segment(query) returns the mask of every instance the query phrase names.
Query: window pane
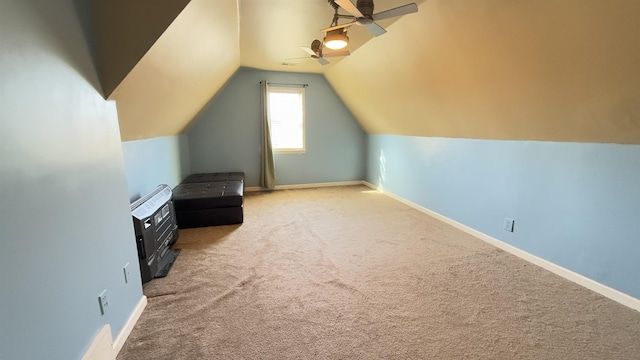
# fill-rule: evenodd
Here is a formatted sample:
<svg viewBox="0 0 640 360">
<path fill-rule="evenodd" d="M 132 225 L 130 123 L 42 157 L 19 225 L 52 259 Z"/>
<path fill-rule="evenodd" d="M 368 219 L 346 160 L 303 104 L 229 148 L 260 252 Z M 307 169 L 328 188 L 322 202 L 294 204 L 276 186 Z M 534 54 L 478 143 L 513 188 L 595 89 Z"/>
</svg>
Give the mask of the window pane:
<svg viewBox="0 0 640 360">
<path fill-rule="evenodd" d="M 303 107 L 304 100 L 303 93 L 304 89 L 293 88 L 275 88 L 271 87 L 269 93 L 269 103 L 272 145 L 274 149 L 293 149 L 304 150 L 304 137 L 303 133 L 304 129 L 304 118 Z"/>
</svg>

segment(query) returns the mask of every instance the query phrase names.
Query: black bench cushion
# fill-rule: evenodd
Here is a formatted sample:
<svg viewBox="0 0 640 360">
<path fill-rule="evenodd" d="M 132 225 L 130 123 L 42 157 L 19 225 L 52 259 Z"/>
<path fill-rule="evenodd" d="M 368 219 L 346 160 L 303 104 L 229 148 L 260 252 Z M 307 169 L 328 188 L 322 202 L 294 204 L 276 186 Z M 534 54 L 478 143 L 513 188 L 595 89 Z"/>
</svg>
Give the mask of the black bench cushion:
<svg viewBox="0 0 640 360">
<path fill-rule="evenodd" d="M 225 181 L 181 183 L 173 189 L 173 199 L 175 211 L 219 208 L 243 206 L 243 181 L 231 180 L 223 180 Z"/>
<path fill-rule="evenodd" d="M 228 172 L 224 173 L 209 173 L 193 174 L 186 177 L 180 184 L 193 183 L 211 182 L 230 181 L 238 181 L 243 182 L 244 178 L 244 172 Z"/>
</svg>

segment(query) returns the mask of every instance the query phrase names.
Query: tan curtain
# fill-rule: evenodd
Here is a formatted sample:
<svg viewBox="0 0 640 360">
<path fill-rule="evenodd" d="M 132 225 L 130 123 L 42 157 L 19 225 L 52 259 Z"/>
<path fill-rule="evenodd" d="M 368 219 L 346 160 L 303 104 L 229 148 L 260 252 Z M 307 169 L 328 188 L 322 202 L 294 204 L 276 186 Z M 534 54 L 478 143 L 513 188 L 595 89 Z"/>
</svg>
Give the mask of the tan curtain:
<svg viewBox="0 0 640 360">
<path fill-rule="evenodd" d="M 268 82 L 264 80 L 260 82 L 261 92 L 261 110 L 262 132 L 262 147 L 261 162 L 260 183 L 260 187 L 271 190 L 275 188 L 275 163 L 271 140 L 268 101 Z"/>
</svg>

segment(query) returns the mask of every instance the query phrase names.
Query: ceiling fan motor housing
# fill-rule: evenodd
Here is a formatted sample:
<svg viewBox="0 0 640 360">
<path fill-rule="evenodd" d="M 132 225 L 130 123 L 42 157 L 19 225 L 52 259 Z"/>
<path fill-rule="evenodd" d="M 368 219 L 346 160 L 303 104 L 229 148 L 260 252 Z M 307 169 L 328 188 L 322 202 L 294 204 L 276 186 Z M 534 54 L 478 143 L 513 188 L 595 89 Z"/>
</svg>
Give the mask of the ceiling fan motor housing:
<svg viewBox="0 0 640 360">
<path fill-rule="evenodd" d="M 356 6 L 357 8 L 365 17 L 369 18 L 373 15 L 374 9 L 374 5 L 373 0 L 358 0 Z"/>
</svg>

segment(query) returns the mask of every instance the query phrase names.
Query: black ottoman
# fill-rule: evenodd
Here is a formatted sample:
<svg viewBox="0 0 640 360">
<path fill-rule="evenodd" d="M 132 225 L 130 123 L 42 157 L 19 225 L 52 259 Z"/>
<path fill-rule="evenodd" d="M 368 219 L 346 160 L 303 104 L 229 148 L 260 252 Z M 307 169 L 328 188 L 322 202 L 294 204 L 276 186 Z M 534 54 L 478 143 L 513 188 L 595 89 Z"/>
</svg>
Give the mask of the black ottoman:
<svg viewBox="0 0 640 360">
<path fill-rule="evenodd" d="M 216 182 L 234 182 L 234 181 L 243 183 L 244 179 L 244 172 L 228 172 L 224 173 L 209 173 L 193 174 L 186 177 L 180 184 L 191 183 Z"/>
<path fill-rule="evenodd" d="M 243 222 L 243 204 L 244 174 L 239 172 L 231 173 L 215 173 L 190 175 L 180 184 L 173 189 L 173 202 L 176 214 L 178 228 L 188 228 L 221 225 L 238 224 Z"/>
</svg>

